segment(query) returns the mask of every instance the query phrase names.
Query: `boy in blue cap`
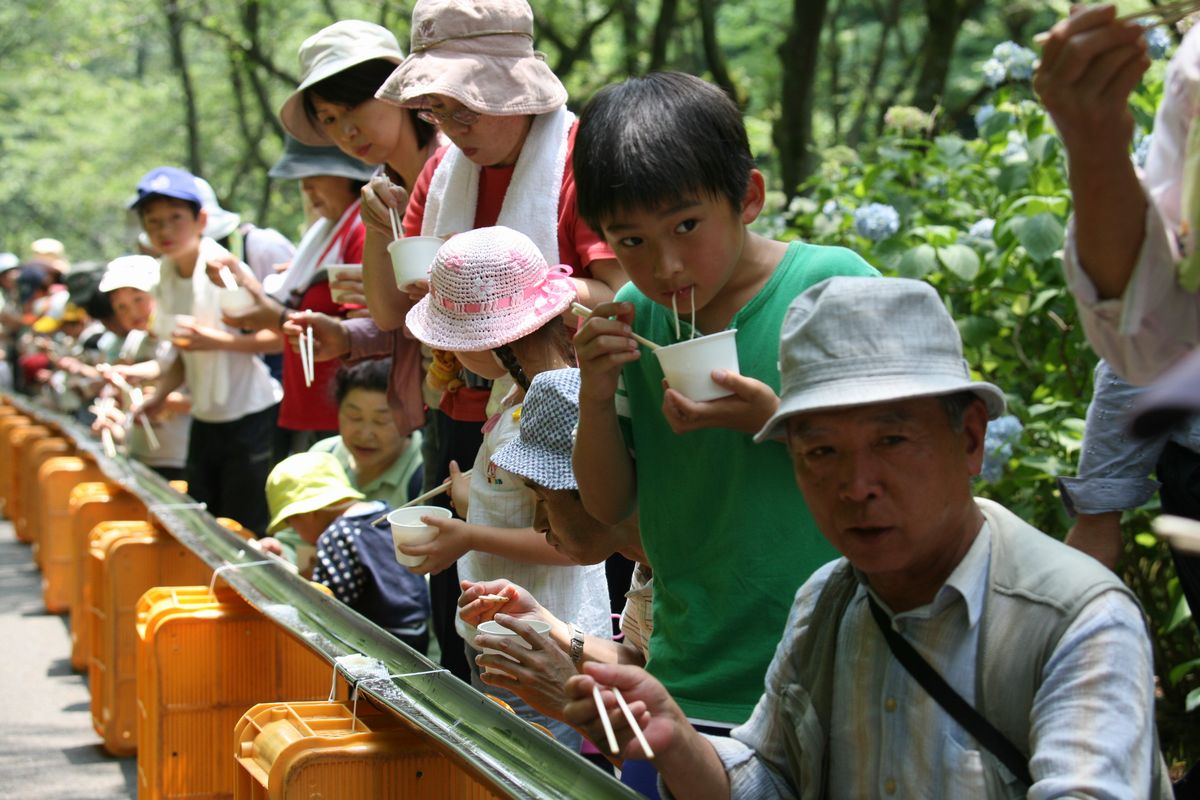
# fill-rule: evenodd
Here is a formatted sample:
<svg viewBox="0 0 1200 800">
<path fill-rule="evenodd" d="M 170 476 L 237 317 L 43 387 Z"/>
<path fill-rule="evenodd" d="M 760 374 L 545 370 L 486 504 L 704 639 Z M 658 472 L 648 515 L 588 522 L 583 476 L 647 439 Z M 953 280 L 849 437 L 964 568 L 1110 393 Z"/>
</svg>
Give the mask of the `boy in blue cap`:
<svg viewBox="0 0 1200 800">
<path fill-rule="evenodd" d="M 206 263 L 230 257 L 230 252 L 204 234 L 207 217 L 196 178 L 183 169 L 162 166 L 147 173 L 138 184 L 137 196 L 130 207 L 136 211 L 153 247 L 161 254 L 159 284 L 155 287 L 156 307 L 155 333 L 172 339 L 179 353 L 163 365 L 157 393 L 148 400 L 144 410 L 153 414 L 168 395 L 186 382 L 191 391 L 193 419 L 186 464 L 189 494 L 217 515 L 229 517 L 261 535 L 268 522 L 266 503 L 260 489 L 272 465 L 271 445 L 281 389 L 256 353 L 278 351 L 281 341 L 272 331 L 245 335 L 222 324 L 217 287 L 206 277 Z"/>
</svg>

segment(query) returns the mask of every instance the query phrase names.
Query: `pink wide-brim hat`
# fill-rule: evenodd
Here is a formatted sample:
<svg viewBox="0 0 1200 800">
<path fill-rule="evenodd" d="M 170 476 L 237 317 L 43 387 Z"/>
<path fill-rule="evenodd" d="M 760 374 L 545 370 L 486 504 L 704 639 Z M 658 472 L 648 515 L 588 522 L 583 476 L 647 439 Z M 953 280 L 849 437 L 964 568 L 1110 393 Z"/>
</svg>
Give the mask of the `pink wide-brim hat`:
<svg viewBox="0 0 1200 800">
<path fill-rule="evenodd" d="M 567 309 L 575 298 L 575 287 L 570 279 L 571 267 L 563 265 L 550 267 L 534 243 L 525 235 L 506 227 L 488 227 L 455 235 L 438 250 L 430 270 L 430 293 L 408 312 L 406 323 L 412 335 L 429 347 L 442 350 L 474 352 L 488 350 L 513 342 L 535 331 Z"/>
<path fill-rule="evenodd" d="M 536 115 L 554 111 L 566 103 L 568 95 L 566 89 L 533 46 L 533 12 L 526 0 L 487 0 L 481 3 L 464 0 L 419 0 L 412 12 L 410 54 L 377 92 L 376 98 L 407 107 L 426 107 L 429 95 L 450 96 L 476 113 L 495 116 Z"/>
</svg>

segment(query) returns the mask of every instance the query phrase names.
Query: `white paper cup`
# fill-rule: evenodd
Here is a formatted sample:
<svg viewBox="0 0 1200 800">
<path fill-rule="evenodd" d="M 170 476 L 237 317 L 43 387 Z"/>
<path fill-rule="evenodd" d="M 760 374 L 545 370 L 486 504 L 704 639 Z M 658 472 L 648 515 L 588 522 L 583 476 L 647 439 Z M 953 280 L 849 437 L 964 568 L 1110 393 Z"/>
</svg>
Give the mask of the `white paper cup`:
<svg viewBox="0 0 1200 800">
<path fill-rule="evenodd" d="M 446 508 L 434 506 L 413 506 L 392 511 L 387 517 L 391 527 L 396 559 L 400 564 L 410 567 L 420 566 L 428 556 L 409 556 L 400 551 L 401 545 L 411 545 L 424 544 L 433 540 L 438 534 L 438 529 L 421 521 L 422 516 L 440 517 L 444 519 L 452 518 L 452 512 Z"/>
<path fill-rule="evenodd" d="M 294 551 L 296 565 L 299 571 L 308 574 L 311 572 L 316 555 L 316 545 L 302 541 L 295 544 Z"/>
<path fill-rule="evenodd" d="M 255 298 L 246 287 L 239 287 L 235 289 L 219 289 L 218 303 L 222 312 L 229 315 L 236 316 L 251 310 L 255 305 Z"/>
<path fill-rule="evenodd" d="M 415 236 L 392 241 L 387 248 L 392 261 L 397 287 L 404 289 L 415 281 L 427 279 L 433 259 L 443 242 L 440 238 L 428 236 Z"/>
<path fill-rule="evenodd" d="M 330 282 L 348 279 L 354 279 L 361 282 L 363 274 L 361 264 L 340 264 L 330 266 L 328 270 Z M 333 302 L 341 304 L 346 303 L 347 290 L 343 289 L 330 289 Z"/>
<path fill-rule="evenodd" d="M 734 373 L 740 372 L 736 346 L 736 330 L 732 329 L 700 337 L 654 350 L 669 386 L 691 400 L 699 402 L 729 396 L 733 393 L 712 381 L 711 374 L 714 370 L 721 369 Z"/>
<path fill-rule="evenodd" d="M 517 632 L 505 627 L 492 619 L 477 626 L 477 631 L 482 634 L 511 637 L 516 644 L 530 651 L 532 647 Z M 538 633 L 544 635 L 550 631 L 550 625 L 542 620 L 521 620 L 528 624 Z M 483 654 L 497 655 L 512 661 L 516 661 L 500 651 L 489 648 L 482 649 Z M 489 673 L 498 671 L 490 668 L 483 671 Z"/>
</svg>

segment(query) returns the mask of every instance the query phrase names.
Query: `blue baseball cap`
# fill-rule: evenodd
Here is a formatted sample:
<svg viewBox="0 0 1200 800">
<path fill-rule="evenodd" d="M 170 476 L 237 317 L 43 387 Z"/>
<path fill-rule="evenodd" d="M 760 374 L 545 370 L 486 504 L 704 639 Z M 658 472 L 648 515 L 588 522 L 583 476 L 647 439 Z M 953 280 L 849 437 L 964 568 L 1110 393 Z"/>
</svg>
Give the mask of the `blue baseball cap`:
<svg viewBox="0 0 1200 800">
<path fill-rule="evenodd" d="M 153 169 L 141 178 L 137 185 L 137 195 L 128 208 L 136 210 L 149 199 L 156 196 L 166 197 L 194 203 L 198 208 L 205 204 L 195 177 L 190 173 L 180 168 L 165 166 Z"/>
</svg>

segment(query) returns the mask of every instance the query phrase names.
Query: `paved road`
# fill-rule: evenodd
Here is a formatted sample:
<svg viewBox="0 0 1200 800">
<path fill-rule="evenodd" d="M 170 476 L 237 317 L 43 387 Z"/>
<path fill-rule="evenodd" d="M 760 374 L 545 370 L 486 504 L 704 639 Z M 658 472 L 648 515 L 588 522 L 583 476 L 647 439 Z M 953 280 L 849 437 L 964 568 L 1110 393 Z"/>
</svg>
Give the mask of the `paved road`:
<svg viewBox="0 0 1200 800">
<path fill-rule="evenodd" d="M 16 542 L 10 522 L 0 520 L 0 797 L 9 800 L 120 800 L 136 797 L 136 758 L 113 759 L 103 752 L 91 725 L 86 678 L 72 672 L 70 665 L 70 639 L 65 617 L 47 614 L 41 602 L 40 574 L 32 562 L 29 546 Z"/>
</svg>

